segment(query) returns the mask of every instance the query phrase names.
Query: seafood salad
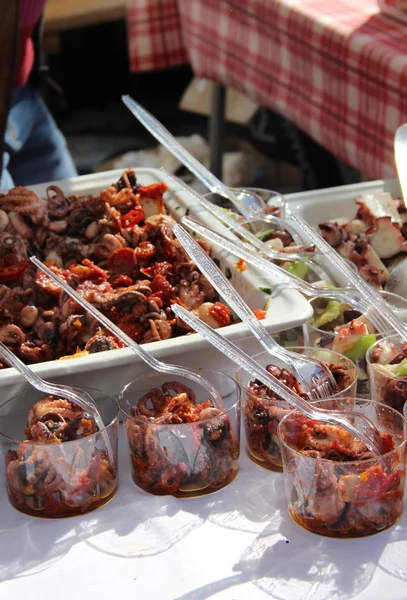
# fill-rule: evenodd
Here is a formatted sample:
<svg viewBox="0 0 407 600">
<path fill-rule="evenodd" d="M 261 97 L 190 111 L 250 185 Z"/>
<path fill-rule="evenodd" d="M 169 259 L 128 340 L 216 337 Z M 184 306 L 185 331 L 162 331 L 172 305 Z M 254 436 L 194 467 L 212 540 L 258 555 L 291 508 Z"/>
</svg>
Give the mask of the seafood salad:
<svg viewBox="0 0 407 600">
<path fill-rule="evenodd" d="M 163 182 L 147 186 L 139 185 L 134 170 L 127 170 L 117 182 L 96 196 L 66 196 L 58 186 L 48 186 L 46 199 L 39 198 L 34 192 L 22 187 L 17 187 L 0 196 L 0 340 L 7 345 L 26 363 L 38 363 L 73 355 L 80 355 L 118 348 L 122 345 L 115 337 L 106 332 L 50 279 L 27 260 L 34 253 L 138 343 L 158 341 L 189 333 L 187 326 L 173 316 L 171 303 L 179 303 L 191 311 L 195 311 L 214 327 L 227 326 L 231 321 L 231 311 L 218 301 L 215 290 L 200 273 L 184 251 L 172 232 L 173 218 L 166 212 L 163 195 L 168 188 Z M 201 241 L 204 248 L 209 252 L 209 247 Z"/>
<path fill-rule="evenodd" d="M 377 331 L 365 315 L 343 303 L 336 300 L 318 300 L 313 302 L 314 312 L 314 317 L 308 321 L 307 328 L 308 344 L 335 351 L 349 358 L 356 364 L 358 372 L 357 395 L 367 397 L 370 392 L 369 377 L 367 371 L 366 354 L 368 350 L 378 339 Z"/>
<path fill-rule="evenodd" d="M 289 502 L 289 512 L 293 520 L 304 528 L 315 533 L 335 537 L 357 537 L 371 535 L 390 527 L 400 518 L 403 508 L 405 465 L 405 452 L 403 436 L 394 436 L 388 433 L 382 433 L 382 456 L 373 456 L 361 442 L 339 426 L 312 420 L 297 412 L 291 412 L 280 425 L 279 432 L 281 439 L 285 481 Z M 395 421 L 393 415 L 387 415 L 387 419 Z"/>
<path fill-rule="evenodd" d="M 283 417 L 291 411 L 292 407 L 268 387 L 257 380 L 252 380 L 249 384 L 246 394 L 246 398 L 243 411 L 248 453 L 254 462 L 268 469 L 282 471 L 281 451 L 277 432 L 278 426 Z M 309 400 L 308 394 L 303 390 L 296 377 L 288 370 L 270 364 L 266 366 L 266 370 L 294 392 L 305 399 Z M 323 362 L 331 372 L 338 386 L 338 392 L 348 389 L 354 379 L 347 365 Z"/>
<path fill-rule="evenodd" d="M 92 417 L 71 401 L 53 396 L 47 396 L 38 401 L 29 411 L 25 433 L 26 439 L 17 445 L 17 450 L 7 450 L 5 464 L 7 490 L 11 504 L 16 508 L 27 514 L 49 518 L 66 517 L 91 511 L 106 503 L 116 493 L 118 482 L 116 466 L 112 463 L 100 435 L 97 435 L 99 428 Z"/>
<path fill-rule="evenodd" d="M 363 194 L 355 199 L 358 206 L 357 213 L 353 219 L 342 218 L 332 219 L 319 225 L 323 238 L 343 256 L 355 264 L 360 274 L 365 280 L 378 289 L 382 288 L 386 282 L 393 267 L 401 260 L 407 257 L 407 213 L 403 200 L 394 200 L 389 193 L 378 193 L 374 194 Z"/>
<path fill-rule="evenodd" d="M 368 358 L 372 384 L 374 388 L 374 399 L 387 405 L 401 412 L 407 400 L 407 341 L 401 344 L 397 343 L 397 335 L 392 338 L 386 338 L 372 347 Z"/>
<path fill-rule="evenodd" d="M 145 491 L 159 495 L 173 495 L 179 497 L 201 495 L 215 491 L 229 484 L 236 476 L 238 472 L 239 442 L 226 411 L 212 405 L 209 400 L 198 403 L 194 391 L 177 381 L 168 381 L 159 388 L 154 388 L 142 396 L 130 409 L 125 425 L 132 465 L 133 478 L 136 484 Z"/>
</svg>

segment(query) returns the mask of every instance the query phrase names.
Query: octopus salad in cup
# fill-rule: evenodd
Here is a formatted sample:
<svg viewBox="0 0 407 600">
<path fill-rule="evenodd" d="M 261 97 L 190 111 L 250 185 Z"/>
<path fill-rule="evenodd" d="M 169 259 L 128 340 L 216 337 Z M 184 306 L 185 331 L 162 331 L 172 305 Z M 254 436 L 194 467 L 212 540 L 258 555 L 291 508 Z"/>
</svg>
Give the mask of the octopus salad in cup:
<svg viewBox="0 0 407 600">
<path fill-rule="evenodd" d="M 166 381 L 158 386 L 152 388 L 133 404 L 133 388 L 135 395 L 137 387 L 134 383 L 122 393 L 121 405 L 126 415 L 125 427 L 129 447 L 134 482 L 143 490 L 158 495 L 172 495 L 178 497 L 190 497 L 214 492 L 224 487 L 234 480 L 238 472 L 238 460 L 240 451 L 239 430 L 240 417 L 237 404 L 231 407 L 225 405 L 215 407 L 210 400 L 198 401 L 196 395 L 192 389 L 179 381 Z M 231 380 L 235 389 L 236 384 Z"/>
<path fill-rule="evenodd" d="M 248 375 L 246 379 L 244 373 L 239 372 L 238 379 L 245 391 L 243 413 L 247 448 L 250 458 L 259 465 L 271 470 L 282 471 L 282 465 L 280 444 L 277 433 L 279 423 L 293 408 L 269 388 L 257 380 L 252 380 Z M 327 361 L 322 361 L 332 373 L 338 388 L 338 394 L 345 393 L 352 396 L 356 390 L 356 370 L 351 361 L 332 353 L 327 353 Z M 301 386 L 294 374 L 284 367 L 279 367 L 268 363 L 265 367 L 267 371 L 288 387 L 295 393 L 309 401 L 309 396 Z M 338 362 L 327 362 L 336 358 Z M 262 360 L 270 360 L 270 355 Z"/>
<path fill-rule="evenodd" d="M 404 417 L 389 407 L 364 399 L 342 399 L 317 402 L 318 407 L 333 409 L 349 408 L 367 415 L 379 429 L 382 439 L 382 451 L 380 456 L 375 456 L 359 441 L 341 427 L 310 419 L 296 411 L 292 411 L 280 422 L 279 431 L 289 514 L 296 523 L 305 529 L 325 536 L 346 538 L 367 536 L 383 531 L 397 522 L 403 511 L 405 472 L 407 423 Z"/>
<path fill-rule="evenodd" d="M 12 420 L 11 409 L 18 412 L 17 401 L 24 403 L 26 399 L 23 395 L 3 404 L 1 410 L 2 431 L 1 440 L 5 466 L 6 487 L 10 502 L 15 508 L 29 515 L 50 518 L 59 518 L 82 514 L 96 509 L 105 504 L 115 495 L 118 485 L 117 460 L 117 422 L 118 408 L 115 402 L 111 398 L 109 421 L 105 430 L 101 432 L 93 417 L 71 401 L 53 396 L 46 396 L 35 403 L 29 410 L 24 431 L 25 439 L 19 442 L 8 436 L 8 427 L 3 425 L 4 420 Z M 15 401 L 14 407 L 7 408 L 7 404 Z"/>
</svg>

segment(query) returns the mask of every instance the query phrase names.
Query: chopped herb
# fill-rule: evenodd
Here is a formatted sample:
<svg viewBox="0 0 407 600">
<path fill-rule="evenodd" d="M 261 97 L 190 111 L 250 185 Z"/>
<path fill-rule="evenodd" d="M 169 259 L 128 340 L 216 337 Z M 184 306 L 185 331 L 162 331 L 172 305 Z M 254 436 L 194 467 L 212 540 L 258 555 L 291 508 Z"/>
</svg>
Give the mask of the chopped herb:
<svg viewBox="0 0 407 600">
<path fill-rule="evenodd" d="M 175 209 L 176 211 L 180 210 L 181 207 L 180 206 L 176 206 Z"/>
<path fill-rule="evenodd" d="M 196 237 L 196 233 L 197 232 L 193 231 L 192 232 L 193 237 Z"/>
<path fill-rule="evenodd" d="M 186 209 L 185 216 L 189 216 L 190 212 L 190 208 L 189 207 Z"/>
<path fill-rule="evenodd" d="M 258 289 L 263 292 L 269 295 L 273 294 L 272 293 L 272 289 L 267 287 L 259 287 Z"/>
<path fill-rule="evenodd" d="M 225 274 L 228 280 L 230 280 L 232 277 L 232 273 L 229 267 L 226 267 L 225 272 Z"/>
<path fill-rule="evenodd" d="M 220 260 L 217 258 L 213 258 L 213 262 L 219 267 L 220 267 Z"/>
<path fill-rule="evenodd" d="M 261 240 L 265 239 L 275 231 L 273 228 L 269 228 L 267 229 L 263 228 L 255 234 L 257 238 L 258 238 Z"/>
</svg>

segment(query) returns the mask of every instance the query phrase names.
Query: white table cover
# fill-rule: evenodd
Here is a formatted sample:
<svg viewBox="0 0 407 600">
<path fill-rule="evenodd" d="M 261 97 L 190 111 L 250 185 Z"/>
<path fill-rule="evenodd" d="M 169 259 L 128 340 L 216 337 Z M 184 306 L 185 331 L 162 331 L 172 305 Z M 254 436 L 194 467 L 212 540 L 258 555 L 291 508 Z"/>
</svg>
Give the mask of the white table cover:
<svg viewBox="0 0 407 600">
<path fill-rule="evenodd" d="M 110 504 L 86 516 L 57 520 L 45 520 L 23 516 L 8 504 L 3 480 L 0 485 L 2 502 L 0 513 L 0 600 L 41 600 L 52 598 L 59 600 L 113 600 L 117 599 L 202 600 L 209 598 L 231 600 L 255 600 L 264 598 L 328 600 L 370 599 L 405 600 L 407 596 L 407 513 L 396 526 L 382 533 L 365 539 L 339 540 L 321 537 L 305 531 L 291 521 L 286 510 L 283 475 L 269 472 L 254 464 L 242 453 L 240 474 L 231 485 L 215 494 L 193 499 L 151 496 L 137 488 L 131 480 L 126 443 L 121 433 L 121 478 L 119 491 Z"/>
</svg>

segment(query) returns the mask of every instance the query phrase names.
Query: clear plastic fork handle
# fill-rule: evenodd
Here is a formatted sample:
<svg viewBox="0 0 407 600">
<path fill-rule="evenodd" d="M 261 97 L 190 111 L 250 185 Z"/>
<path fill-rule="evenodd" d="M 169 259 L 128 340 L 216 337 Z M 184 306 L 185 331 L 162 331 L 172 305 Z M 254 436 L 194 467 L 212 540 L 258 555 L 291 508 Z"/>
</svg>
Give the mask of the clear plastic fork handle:
<svg viewBox="0 0 407 600">
<path fill-rule="evenodd" d="M 371 308 L 371 319 L 373 314 L 377 315 L 376 319 L 380 319 L 382 323 L 379 331 L 389 325 L 393 329 L 405 340 L 407 340 L 407 327 L 393 312 L 377 291 L 366 282 L 363 279 L 359 274 L 352 270 L 338 253 L 300 216 L 290 209 L 287 209 L 287 214 L 309 238 L 314 245 L 324 254 L 333 265 L 343 272 L 352 287 L 356 289 L 365 301 Z"/>
<path fill-rule="evenodd" d="M 283 253 L 273 249 L 268 246 L 254 234 L 240 223 L 226 211 L 203 197 L 186 183 L 167 171 L 162 167 L 161 169 L 168 179 L 175 183 L 173 184 L 188 192 L 198 203 L 232 231 L 237 233 L 250 244 L 258 250 L 262 255 L 274 260 L 295 261 L 303 263 L 320 277 L 331 282 L 330 276 L 324 271 L 320 265 L 313 263 L 311 259 L 296 253 Z M 264 218 L 268 220 L 269 216 L 260 214 L 253 217 L 252 220 Z M 296 231 L 295 228 L 288 225 L 288 230 Z M 276 217 L 271 218 L 276 219 L 282 224 L 284 221 Z"/>
<path fill-rule="evenodd" d="M 177 376 L 184 377 L 193 381 L 201 386 L 209 392 L 212 397 L 215 406 L 223 409 L 223 402 L 219 393 L 214 386 L 197 372 L 191 369 L 184 367 L 168 364 L 158 360 L 138 344 L 102 313 L 91 304 L 38 259 L 34 256 L 30 257 L 31 262 L 44 272 L 81 306 L 88 312 L 94 316 L 108 330 L 112 332 L 132 350 L 137 355 L 153 369 L 157 371 Z"/>
<path fill-rule="evenodd" d="M 309 418 L 322 421 L 341 426 L 354 437 L 359 440 L 375 455 L 381 455 L 381 436 L 377 429 L 368 418 L 352 411 L 342 411 L 336 414 L 330 411 L 315 407 L 299 396 L 293 393 L 290 389 L 269 373 L 248 355 L 197 317 L 179 305 L 175 304 L 171 308 L 175 314 L 226 356 L 242 368 L 248 373 L 262 382 L 291 405 L 299 410 Z M 363 431 L 356 428 L 343 416 L 353 419 L 358 418 Z"/>
<path fill-rule="evenodd" d="M 243 215 L 248 216 L 254 213 L 256 208 L 264 211 L 266 206 L 262 198 L 254 194 L 245 194 L 254 198 L 250 209 L 236 196 L 236 194 L 214 175 L 201 163 L 187 151 L 165 127 L 152 115 L 133 99 L 127 95 L 123 95 L 122 101 L 132 113 L 156 139 L 176 157 L 185 166 L 211 191 L 227 198 Z"/>
<path fill-rule="evenodd" d="M 281 347 L 270 335 L 261 322 L 255 316 L 248 306 L 208 255 L 182 226 L 175 224 L 172 229 L 178 239 L 190 257 L 223 298 L 242 320 L 247 324 L 254 335 L 263 346 L 270 354 L 281 358 L 297 376 L 308 395 L 312 398 L 314 384 L 305 378 L 297 367 L 299 362 L 308 362 L 310 367 L 315 369 L 315 361 L 302 356 L 301 358 L 294 356 L 289 352 Z M 330 381 L 332 389 L 336 389 L 336 383 L 330 371 L 318 362 L 319 368 L 324 371 L 324 376 Z"/>
<path fill-rule="evenodd" d="M 330 299 L 334 298 L 350 305 L 360 312 L 368 313 L 370 319 L 378 331 L 387 331 L 377 311 L 372 309 L 371 303 L 361 298 L 357 290 L 350 288 L 323 288 L 315 287 L 254 253 L 248 250 L 242 245 L 227 239 L 204 226 L 187 217 L 182 217 L 181 222 L 190 229 L 196 232 L 206 239 L 240 258 L 242 258 L 248 263 L 277 278 L 283 287 L 293 288 L 298 290 L 308 297 L 313 298 L 325 298 Z"/>
</svg>

